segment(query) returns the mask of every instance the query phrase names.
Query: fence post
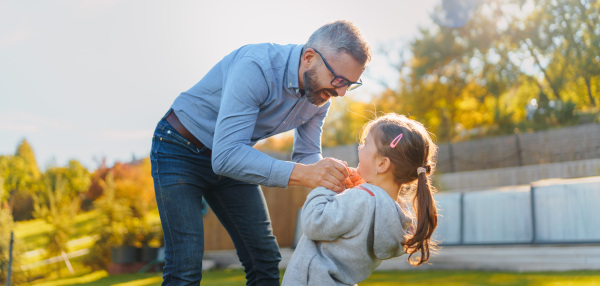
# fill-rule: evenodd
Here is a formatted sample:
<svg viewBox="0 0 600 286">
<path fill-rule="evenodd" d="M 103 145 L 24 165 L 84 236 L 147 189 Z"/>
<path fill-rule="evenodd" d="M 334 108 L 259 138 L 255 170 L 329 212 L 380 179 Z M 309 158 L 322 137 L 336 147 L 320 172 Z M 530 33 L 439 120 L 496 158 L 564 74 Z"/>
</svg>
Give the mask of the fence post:
<svg viewBox="0 0 600 286">
<path fill-rule="evenodd" d="M 11 285 L 11 277 L 12 261 L 13 245 L 14 237 L 14 233 L 11 229 L 11 233 L 9 247 L 9 254 L 8 269 L 6 285 L 9 286 Z"/>
<path fill-rule="evenodd" d="M 454 157 L 452 143 L 448 143 L 449 149 L 448 147 L 449 152 L 450 168 L 450 170 L 452 173 L 455 172 L 454 159 Z"/>
<path fill-rule="evenodd" d="M 530 193 L 531 213 L 532 233 L 532 239 L 530 243 L 535 244 L 537 239 L 536 234 L 536 218 L 535 211 L 536 213 L 535 206 L 535 188 L 532 184 L 530 187 Z"/>
<path fill-rule="evenodd" d="M 515 138 L 517 151 L 518 161 L 519 166 L 523 166 L 522 150 L 520 142 L 519 134 L 517 133 L 515 133 Z"/>
<path fill-rule="evenodd" d="M 460 195 L 460 217 L 459 222 L 460 226 L 459 228 L 460 238 L 459 243 L 460 245 L 464 245 L 464 201 L 464 192 L 461 192 Z"/>
</svg>

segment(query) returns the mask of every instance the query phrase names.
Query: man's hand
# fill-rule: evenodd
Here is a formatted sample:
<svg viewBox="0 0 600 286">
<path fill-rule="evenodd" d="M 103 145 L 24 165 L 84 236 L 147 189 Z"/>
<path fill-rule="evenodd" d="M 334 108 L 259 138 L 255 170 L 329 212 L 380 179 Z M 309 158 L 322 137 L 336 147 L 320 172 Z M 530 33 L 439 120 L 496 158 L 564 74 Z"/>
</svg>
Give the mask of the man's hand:
<svg viewBox="0 0 600 286">
<path fill-rule="evenodd" d="M 349 175 L 346 163 L 342 161 L 332 158 L 324 158 L 316 163 L 307 165 L 296 163 L 289 181 L 288 185 L 294 185 L 303 186 L 311 188 L 315 188 L 321 186 L 336 192 L 342 192 L 345 188 L 345 180 Z"/>
</svg>

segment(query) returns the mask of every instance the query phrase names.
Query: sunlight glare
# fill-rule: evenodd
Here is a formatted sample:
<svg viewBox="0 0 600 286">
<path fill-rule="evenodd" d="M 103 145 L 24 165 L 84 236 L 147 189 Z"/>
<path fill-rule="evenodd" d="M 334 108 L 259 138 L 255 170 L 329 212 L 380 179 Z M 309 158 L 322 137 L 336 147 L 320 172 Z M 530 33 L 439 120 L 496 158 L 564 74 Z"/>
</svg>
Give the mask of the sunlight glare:
<svg viewBox="0 0 600 286">
<path fill-rule="evenodd" d="M 162 276 L 155 276 L 157 277 L 152 277 L 123 283 L 114 284 L 114 286 L 144 286 L 148 285 L 162 282 Z"/>
<path fill-rule="evenodd" d="M 96 281 L 102 279 L 100 278 L 108 277 L 108 273 L 103 270 L 102 271 L 98 271 L 79 277 L 46 282 L 36 283 L 37 286 L 53 286 L 74 285 L 88 283 Z"/>
</svg>

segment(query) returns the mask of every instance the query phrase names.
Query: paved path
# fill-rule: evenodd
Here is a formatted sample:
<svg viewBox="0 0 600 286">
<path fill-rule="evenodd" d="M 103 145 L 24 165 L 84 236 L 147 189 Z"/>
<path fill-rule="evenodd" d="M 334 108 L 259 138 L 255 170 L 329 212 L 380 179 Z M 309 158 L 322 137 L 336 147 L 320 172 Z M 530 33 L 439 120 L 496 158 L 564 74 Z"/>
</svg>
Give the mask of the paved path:
<svg viewBox="0 0 600 286">
<path fill-rule="evenodd" d="M 407 255 L 385 261 L 380 266 L 378 270 L 446 269 L 475 270 L 521 271 L 556 271 L 579 270 L 600 270 L 600 244 L 598 245 L 512 245 L 490 246 L 444 246 L 438 254 L 433 254 L 429 264 L 416 267 L 407 264 Z M 234 251 L 207 251 L 205 258 L 212 266 L 220 268 L 242 268 Z M 291 248 L 281 248 L 282 260 L 280 268 L 285 268 L 293 253 Z"/>
</svg>

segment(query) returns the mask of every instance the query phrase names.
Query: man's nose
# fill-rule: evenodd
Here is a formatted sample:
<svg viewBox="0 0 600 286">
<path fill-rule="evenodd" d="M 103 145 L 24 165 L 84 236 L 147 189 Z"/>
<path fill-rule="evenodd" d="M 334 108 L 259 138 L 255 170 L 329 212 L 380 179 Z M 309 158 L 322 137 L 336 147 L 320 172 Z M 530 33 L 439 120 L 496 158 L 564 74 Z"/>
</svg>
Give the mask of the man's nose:
<svg viewBox="0 0 600 286">
<path fill-rule="evenodd" d="M 338 88 L 335 89 L 337 94 L 338 94 L 339 97 L 341 97 L 345 96 L 345 94 L 347 90 L 348 87 L 346 86 Z"/>
</svg>

